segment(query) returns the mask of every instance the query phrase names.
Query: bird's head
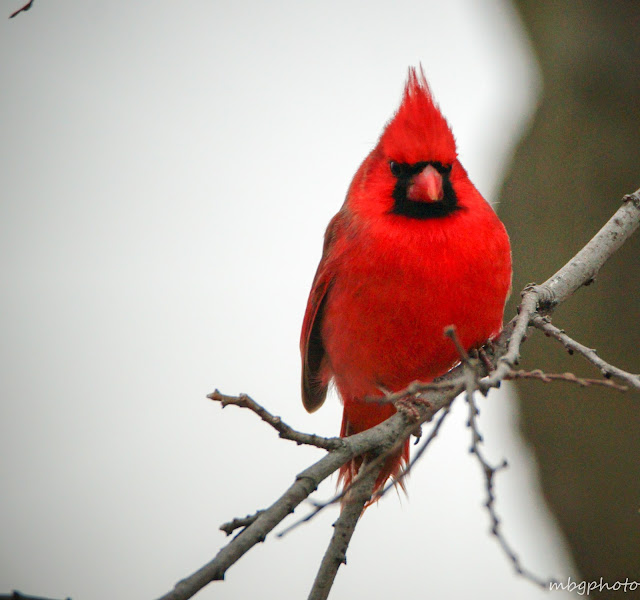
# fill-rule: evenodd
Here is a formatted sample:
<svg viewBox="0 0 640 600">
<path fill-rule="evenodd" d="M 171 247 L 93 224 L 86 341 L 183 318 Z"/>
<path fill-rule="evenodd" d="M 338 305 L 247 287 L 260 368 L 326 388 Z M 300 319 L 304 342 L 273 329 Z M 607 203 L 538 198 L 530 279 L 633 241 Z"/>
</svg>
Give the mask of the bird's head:
<svg viewBox="0 0 640 600">
<path fill-rule="evenodd" d="M 459 206 L 451 180 L 452 168 L 461 169 L 457 159 L 456 143 L 450 128 L 434 101 L 422 70 L 411 67 L 400 107 L 384 129 L 376 147 L 366 159 L 353 182 L 351 190 L 355 196 L 354 201 L 358 204 L 368 196 L 370 204 L 369 208 L 417 219 L 444 217 L 458 210 Z"/>
</svg>

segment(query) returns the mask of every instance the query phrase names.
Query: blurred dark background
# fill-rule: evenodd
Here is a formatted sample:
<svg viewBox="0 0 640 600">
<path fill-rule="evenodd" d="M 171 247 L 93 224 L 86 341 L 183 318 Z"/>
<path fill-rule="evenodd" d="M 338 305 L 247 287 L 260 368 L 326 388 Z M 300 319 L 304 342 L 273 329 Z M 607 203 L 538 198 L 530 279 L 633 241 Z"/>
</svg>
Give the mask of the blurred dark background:
<svg viewBox="0 0 640 600">
<path fill-rule="evenodd" d="M 514 1 L 527 29 L 539 60 L 543 77 L 543 96 L 530 130 L 519 146 L 501 192 L 500 213 L 512 238 L 514 265 L 514 293 L 507 310 L 508 319 L 514 313 L 520 291 L 528 281 L 542 282 L 573 256 L 619 206 L 622 196 L 640 188 L 640 1 L 543 2 L 518 0 Z M 640 581 L 640 398 L 637 393 L 531 382 L 518 385 L 522 431 L 537 457 L 544 495 L 566 538 L 579 571 L 585 580 Z M 595 348 L 604 359 L 633 373 L 640 363 L 640 235 L 636 234 L 602 270 L 594 285 L 582 289 L 553 315 L 554 323 L 586 345 Z M 522 367 L 597 376 L 595 369 L 577 356 L 570 357 L 560 345 L 536 331 L 526 345 Z M 603 592 L 600 597 L 619 597 L 621 592 Z"/>
</svg>

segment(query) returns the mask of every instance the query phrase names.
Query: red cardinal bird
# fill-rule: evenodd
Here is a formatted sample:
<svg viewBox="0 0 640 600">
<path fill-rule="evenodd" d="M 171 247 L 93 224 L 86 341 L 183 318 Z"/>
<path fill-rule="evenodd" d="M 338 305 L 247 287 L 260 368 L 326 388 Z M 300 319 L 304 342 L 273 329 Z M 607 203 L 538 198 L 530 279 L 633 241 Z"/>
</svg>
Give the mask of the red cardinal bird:
<svg viewBox="0 0 640 600">
<path fill-rule="evenodd" d="M 446 327 L 453 324 L 465 349 L 478 348 L 501 331 L 504 306 L 511 284 L 511 259 L 509 239 L 502 223 L 471 182 L 458 159 L 454 135 L 433 100 L 423 73 L 411 68 L 400 107 L 383 132 L 377 144 L 356 172 L 341 210 L 332 218 L 325 235 L 323 254 L 312 285 L 301 333 L 302 375 L 302 398 L 305 409 L 311 413 L 323 405 L 330 380 L 334 381 L 344 406 L 341 436 L 349 436 L 378 425 L 397 411 L 393 405 L 368 402 L 367 398 L 384 395 L 382 390 L 399 391 L 415 380 L 427 382 L 449 370 L 460 359 L 453 343 L 442 334 Z M 410 456 L 408 440 L 401 452 L 388 458 L 376 483 L 374 497 L 390 476 L 396 477 Z M 341 469 L 340 479 L 345 488 L 353 480 L 363 460 L 359 456 Z"/>
</svg>

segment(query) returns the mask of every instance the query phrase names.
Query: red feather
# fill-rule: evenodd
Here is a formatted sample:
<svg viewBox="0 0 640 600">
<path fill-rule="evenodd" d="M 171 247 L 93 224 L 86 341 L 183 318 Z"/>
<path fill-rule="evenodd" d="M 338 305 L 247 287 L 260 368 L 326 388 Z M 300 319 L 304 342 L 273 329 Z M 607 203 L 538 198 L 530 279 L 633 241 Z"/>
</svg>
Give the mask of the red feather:
<svg viewBox="0 0 640 600">
<path fill-rule="evenodd" d="M 511 264 L 509 240 L 503 225 L 469 179 L 457 156 L 455 141 L 448 124 L 433 101 L 423 74 L 411 68 L 400 108 L 384 130 L 377 145 L 361 165 L 352 181 L 344 204 L 327 229 L 323 254 L 314 280 L 304 320 L 301 337 L 303 406 L 311 412 L 319 408 L 325 399 L 328 383 L 333 379 L 345 407 L 340 435 L 347 436 L 375 427 L 395 412 L 395 407 L 366 402 L 364 398 L 383 395 L 381 390 L 399 391 L 414 380 L 429 381 L 450 369 L 459 359 L 453 344 L 442 335 L 445 327 L 454 324 L 465 349 L 479 347 L 501 330 L 504 304 L 510 288 Z M 396 476 L 409 457 L 408 441 L 403 450 L 387 460 L 375 487 L 378 492 L 390 476 Z M 361 456 L 341 469 L 342 485 L 349 485 L 363 461 Z M 424 180 L 430 192 L 413 191 Z"/>
</svg>

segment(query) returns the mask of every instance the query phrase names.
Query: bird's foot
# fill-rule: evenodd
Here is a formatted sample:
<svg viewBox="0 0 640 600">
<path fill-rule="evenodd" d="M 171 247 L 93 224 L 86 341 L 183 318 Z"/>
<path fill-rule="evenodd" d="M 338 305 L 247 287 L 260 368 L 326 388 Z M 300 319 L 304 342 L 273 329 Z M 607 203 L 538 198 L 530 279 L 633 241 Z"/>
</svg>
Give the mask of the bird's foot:
<svg viewBox="0 0 640 600">
<path fill-rule="evenodd" d="M 433 404 L 428 400 L 416 394 L 410 394 L 396 400 L 393 403 L 397 411 L 402 413 L 408 418 L 415 421 L 419 421 L 421 417 L 419 407 L 433 408 Z"/>
<path fill-rule="evenodd" d="M 433 408 L 433 404 L 427 399 L 416 394 L 410 394 L 404 396 L 393 403 L 397 411 L 405 415 L 409 420 L 419 422 L 421 418 L 419 407 Z M 412 433 L 416 438 L 415 444 L 419 443 L 422 433 L 422 429 L 420 424 L 418 424 Z"/>
<path fill-rule="evenodd" d="M 393 404 L 397 411 L 403 413 L 409 420 L 418 421 L 422 418 L 418 407 L 433 408 L 433 404 L 418 392 L 411 389 L 415 384 L 415 382 L 405 390 L 395 393 L 380 384 L 378 388 L 384 395 L 384 397 L 370 397 L 366 400 L 373 401 L 380 403 L 389 403 Z"/>
<path fill-rule="evenodd" d="M 488 340 L 484 345 L 471 353 L 477 357 L 487 374 L 489 374 L 495 369 L 494 358 L 497 346 L 493 340 Z"/>
</svg>

